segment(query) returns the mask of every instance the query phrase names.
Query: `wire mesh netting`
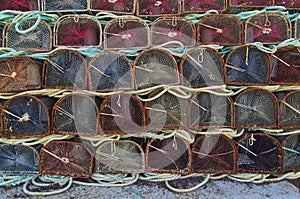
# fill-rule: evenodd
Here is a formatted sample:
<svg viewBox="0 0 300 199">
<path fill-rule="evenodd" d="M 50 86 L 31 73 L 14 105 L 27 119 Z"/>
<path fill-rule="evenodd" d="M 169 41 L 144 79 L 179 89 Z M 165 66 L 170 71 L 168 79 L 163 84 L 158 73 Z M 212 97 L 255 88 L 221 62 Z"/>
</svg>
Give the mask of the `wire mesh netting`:
<svg viewBox="0 0 300 199">
<path fill-rule="evenodd" d="M 273 0 L 230 0 L 229 3 L 231 7 L 260 7 L 272 6 L 273 4 Z"/>
<path fill-rule="evenodd" d="M 91 10 L 102 11 L 117 13 L 124 14 L 134 14 L 136 5 L 136 0 L 91 0 L 90 3 L 90 8 Z"/>
<path fill-rule="evenodd" d="M 300 1 L 298 0 L 274 0 L 275 6 L 284 6 L 286 9 L 291 10 L 299 10 L 300 8 Z"/>
<path fill-rule="evenodd" d="M 295 91 L 286 95 L 280 102 L 280 127 L 287 129 L 292 128 L 296 129 L 300 127 L 300 91 Z"/>
<path fill-rule="evenodd" d="M 300 134 L 298 133 L 299 134 L 291 135 L 289 136 L 284 139 L 282 143 L 283 151 L 283 172 L 287 172 L 290 171 L 295 172 L 299 172 L 300 170 Z"/>
<path fill-rule="evenodd" d="M 192 13 L 205 12 L 211 10 L 223 11 L 226 10 L 227 6 L 227 1 L 225 0 L 201 0 L 203 1 L 195 0 L 183 0 L 183 13 Z"/>
<path fill-rule="evenodd" d="M 140 16 L 153 16 L 172 15 L 178 15 L 180 12 L 180 4 L 179 0 L 166 0 L 162 1 L 156 0 L 137 0 L 137 15 Z"/>
<path fill-rule="evenodd" d="M 88 6 L 88 1 L 86 0 L 41 0 L 41 3 L 42 11 L 51 11 L 60 12 L 73 11 L 71 12 L 78 11 L 83 11 L 87 10 Z"/>
<path fill-rule="evenodd" d="M 0 3 L 0 10 L 11 10 L 24 11 L 28 11 L 39 10 L 39 1 L 37 0 L 1 0 Z"/>
</svg>

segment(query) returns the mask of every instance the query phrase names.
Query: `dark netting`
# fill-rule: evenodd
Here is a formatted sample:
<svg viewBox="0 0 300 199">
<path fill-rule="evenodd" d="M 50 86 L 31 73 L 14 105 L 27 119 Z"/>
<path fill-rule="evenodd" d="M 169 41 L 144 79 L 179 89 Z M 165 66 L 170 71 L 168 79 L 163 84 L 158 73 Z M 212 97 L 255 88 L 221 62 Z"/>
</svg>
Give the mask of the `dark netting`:
<svg viewBox="0 0 300 199">
<path fill-rule="evenodd" d="M 164 85 L 175 84 L 179 83 L 179 77 L 177 65 L 175 58 L 168 51 L 160 49 L 148 49 L 139 54 L 134 63 L 135 75 L 137 89 L 149 88 L 158 85 Z"/>
<path fill-rule="evenodd" d="M 300 8 L 300 1 L 298 0 L 274 0 L 275 2 L 275 6 L 283 6 L 287 9 L 295 10 L 299 10 Z"/>
<path fill-rule="evenodd" d="M 91 10 L 102 11 L 117 13 L 124 14 L 134 14 L 136 5 L 136 0 L 90 0 L 90 8 Z"/>
<path fill-rule="evenodd" d="M 227 137 L 223 135 L 215 135 L 211 136 L 202 136 L 195 141 L 193 145 L 192 152 L 192 172 L 209 173 L 213 172 L 214 173 L 235 173 L 236 169 L 237 151 L 235 145 L 232 140 Z"/>
<path fill-rule="evenodd" d="M 26 96 L 18 96 L 11 99 L 4 105 L 2 110 L 4 126 L 4 131 L 5 137 L 18 138 L 28 137 L 33 136 L 44 136 L 49 133 L 50 129 L 49 125 L 50 121 L 47 107 L 45 105 L 41 100 L 33 96 L 29 96 L 25 95 Z"/>
<path fill-rule="evenodd" d="M 193 49 L 187 52 L 182 58 L 180 63 L 180 67 L 181 81 L 185 86 L 196 87 L 201 87 L 215 85 L 224 85 L 224 71 L 223 66 L 224 64 L 223 59 L 219 53 L 213 49 L 209 48 L 196 48 L 198 49 Z"/>
<path fill-rule="evenodd" d="M 190 126 L 193 128 L 197 128 L 220 127 L 233 127 L 233 104 L 231 98 L 223 96 L 219 96 L 207 93 L 200 93 L 191 101 L 190 114 Z"/>
<path fill-rule="evenodd" d="M 5 92 L 20 91 L 38 89 L 41 87 L 41 77 L 40 73 L 41 69 L 40 68 L 33 60 L 28 57 L 12 57 L 14 58 L 5 59 L 1 59 L 0 62 L 0 92 Z"/>
<path fill-rule="evenodd" d="M 268 128 L 273 128 L 277 127 L 278 104 L 274 95 L 270 92 L 266 90 L 258 89 L 248 89 L 240 94 L 237 98 L 235 104 L 235 124 L 237 127 L 246 128 L 250 127 L 253 128 L 265 127 Z"/>
<path fill-rule="evenodd" d="M 39 10 L 39 1 L 37 0 L 1 0 L 0 3 L 0 10 L 11 10 L 24 11 L 28 11 Z"/>
<path fill-rule="evenodd" d="M 226 14 L 218 14 L 214 15 L 208 15 L 204 17 L 199 21 L 198 26 L 198 43 L 201 44 L 212 44 L 223 45 L 227 46 L 230 45 L 237 46 L 242 44 L 243 42 L 243 24 L 239 18 L 234 15 Z"/>
<path fill-rule="evenodd" d="M 191 160 L 191 150 L 189 145 L 186 141 L 179 137 L 175 136 L 174 137 L 161 140 L 152 140 L 147 143 L 146 152 L 146 172 L 169 173 L 175 173 L 182 174 L 190 172 Z"/>
<path fill-rule="evenodd" d="M 225 78 L 226 84 L 233 85 L 265 85 L 269 83 L 270 75 L 270 70 L 271 66 L 269 56 L 265 53 L 253 46 L 243 46 L 235 49 L 231 52 L 227 58 L 226 63 L 226 74 Z"/>
<path fill-rule="evenodd" d="M 273 4 L 273 0 L 230 0 L 229 3 L 231 7 L 261 7 L 272 6 Z"/>
<path fill-rule="evenodd" d="M 41 3 L 42 11 L 54 11 L 58 12 L 65 11 L 63 12 L 68 11 L 72 12 L 77 11 L 83 11 L 88 9 L 88 1 L 86 0 L 41 0 Z"/>
<path fill-rule="evenodd" d="M 272 55 L 271 60 L 272 66 L 271 83 L 276 84 L 282 84 L 299 85 L 300 83 L 300 48 L 294 47 L 285 47 L 281 48 L 278 48 L 278 49 L 275 54 Z"/>
<path fill-rule="evenodd" d="M 238 152 L 238 172 L 247 173 L 280 173 L 282 169 L 282 150 L 279 142 L 273 137 L 269 135 L 263 134 L 253 134 L 247 133 L 247 135 L 239 141 L 237 146 Z"/>
<path fill-rule="evenodd" d="M 35 29 L 27 33 L 19 33 L 15 28 L 15 24 L 10 25 L 6 25 L 5 30 L 5 47 L 11 48 L 15 49 L 19 51 L 27 51 L 31 52 L 46 51 L 50 51 L 52 48 L 52 31 L 50 26 L 45 21 L 41 21 Z M 31 20 L 27 21 L 24 21 L 19 27 L 20 30 L 25 30 L 31 28 L 36 22 L 36 20 Z"/>
<path fill-rule="evenodd" d="M 105 52 L 97 55 L 93 58 L 89 64 L 89 86 L 90 90 L 99 91 L 103 91 L 124 90 L 133 89 L 134 87 L 132 69 L 131 64 L 127 57 L 122 54 L 115 53 L 111 52 Z"/>
<path fill-rule="evenodd" d="M 102 129 L 105 134 L 128 134 L 140 132 L 144 131 L 145 121 L 145 113 L 143 105 L 139 99 L 133 95 L 125 94 L 121 94 L 119 95 L 113 95 L 105 99 L 101 105 L 100 110 L 100 124 Z"/>
<path fill-rule="evenodd" d="M 99 173 L 140 173 L 144 172 L 144 164 L 145 166 L 144 158 L 144 154 L 143 150 L 140 145 L 132 141 L 126 140 L 120 141 L 109 141 L 105 142 L 99 146 L 96 152 L 95 158 L 96 164 L 95 162 L 96 172 Z"/>
<path fill-rule="evenodd" d="M 102 36 L 101 38 L 102 31 L 100 23 L 94 18 L 90 16 L 86 15 L 65 15 L 59 19 L 55 26 L 54 30 L 55 34 L 55 45 L 58 46 L 83 47 L 81 46 L 101 46 Z"/>
<path fill-rule="evenodd" d="M 62 98 L 54 105 L 53 112 L 53 127 L 54 133 L 70 134 L 77 135 L 75 134 L 86 135 L 94 135 L 98 134 L 99 130 L 99 125 L 98 121 L 99 115 L 98 109 L 96 104 L 92 98 L 84 95 L 79 95 L 73 94 L 75 95 L 68 95 Z"/>
<path fill-rule="evenodd" d="M 183 0 L 183 12 L 186 13 L 192 13 L 205 12 L 211 10 L 223 11 L 226 10 L 227 6 L 227 1 L 225 0 L 200 0 L 202 1 L 196 0 Z"/>
<path fill-rule="evenodd" d="M 128 19 L 120 18 L 118 19 L 114 19 L 108 22 L 105 27 L 104 32 L 104 49 L 108 50 L 131 49 L 136 49 L 147 48 L 150 44 L 150 37 L 149 28 L 147 24 L 141 19 L 137 18 L 133 19 Z"/>
<path fill-rule="evenodd" d="M 0 111 L 1 109 L 0 114 L 0 137 L 3 137 L 3 115 L 2 108 L 3 106 L 1 100 L 0 102 Z"/>
<path fill-rule="evenodd" d="M 282 141 L 283 153 L 283 172 L 288 172 L 290 171 L 295 172 L 299 172 L 300 170 L 300 134 L 294 134 L 296 135 L 291 135 L 285 138 L 283 142 Z"/>
<path fill-rule="evenodd" d="M 300 19 L 298 19 L 295 24 L 295 38 L 300 39 Z"/>
<path fill-rule="evenodd" d="M 137 15 L 140 16 L 152 16 L 171 15 L 176 15 L 180 13 L 180 4 L 179 0 L 137 0 Z"/>
<path fill-rule="evenodd" d="M 282 101 L 280 101 L 280 126 L 283 128 L 292 128 L 299 129 L 300 125 L 300 91 L 296 91 L 288 94 L 284 97 Z"/>
<path fill-rule="evenodd" d="M 291 37 L 291 23 L 289 19 L 286 15 L 274 13 L 270 13 L 266 12 L 265 13 L 256 15 L 251 17 L 246 21 L 245 30 L 245 42 L 248 43 L 261 42 L 265 44 L 276 44 L 281 42 Z"/>
<path fill-rule="evenodd" d="M 86 89 L 87 79 L 87 64 L 83 56 L 79 53 L 75 51 L 69 50 L 58 50 L 49 55 L 44 64 L 44 77 L 43 88 L 62 88 L 81 89 Z"/>
<path fill-rule="evenodd" d="M 66 141 L 52 141 L 42 148 L 40 154 L 40 159 L 39 170 L 41 174 L 48 174 L 57 175 L 70 176 L 76 178 L 87 178 L 91 177 L 93 169 L 93 157 L 89 150 L 81 143 L 72 142 Z"/>
<path fill-rule="evenodd" d="M 163 17 L 156 20 L 155 20 L 151 26 L 151 42 L 153 46 L 165 44 L 167 42 L 177 41 L 182 43 L 185 47 L 192 47 L 195 45 L 196 41 L 196 29 L 192 21 L 188 19 L 183 18 L 171 17 Z M 175 47 L 179 45 L 177 44 L 169 44 L 171 45 L 167 45 L 167 47 Z"/>
<path fill-rule="evenodd" d="M 38 173 L 39 155 L 37 151 L 33 148 L 28 146 L 20 145 L 16 145 L 2 144 L 4 145 L 0 145 L 0 172 L 1 174 L 16 175 L 26 175 L 36 173 Z"/>
</svg>

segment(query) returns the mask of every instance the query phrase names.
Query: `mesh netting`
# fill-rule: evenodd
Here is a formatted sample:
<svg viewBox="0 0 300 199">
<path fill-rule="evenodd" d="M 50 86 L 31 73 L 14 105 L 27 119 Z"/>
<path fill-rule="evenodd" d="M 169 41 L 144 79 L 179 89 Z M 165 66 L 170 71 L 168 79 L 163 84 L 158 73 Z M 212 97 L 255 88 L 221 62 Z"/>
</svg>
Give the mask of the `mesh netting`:
<svg viewBox="0 0 300 199">
<path fill-rule="evenodd" d="M 243 46 L 233 50 L 229 55 L 226 61 L 226 84 L 235 85 L 265 85 L 269 83 L 270 70 L 271 66 L 269 58 L 267 54 L 259 50 L 255 47 L 251 46 Z"/>
<path fill-rule="evenodd" d="M 283 6 L 287 9 L 298 10 L 300 9 L 300 1 L 298 0 L 273 0 L 275 1 L 275 5 L 278 6 Z"/>
<path fill-rule="evenodd" d="M 11 174 L 15 175 L 18 174 L 23 175 L 35 173 L 38 173 L 39 156 L 37 152 L 34 148 L 22 145 L 16 145 L 2 144 L 4 145 L 0 145 L 0 173 L 3 174 Z"/>
<path fill-rule="evenodd" d="M 190 13 L 205 12 L 211 10 L 223 11 L 226 10 L 227 6 L 227 1 L 225 0 L 200 0 L 202 1 L 196 0 L 183 0 L 183 12 L 186 13 Z"/>
<path fill-rule="evenodd" d="M 64 11 L 87 10 L 88 6 L 88 1 L 86 0 L 41 0 L 42 10 L 45 11 Z"/>
<path fill-rule="evenodd" d="M 20 138 L 24 137 L 37 136 L 44 136 L 49 133 L 49 116 L 47 108 L 43 102 L 39 99 L 33 96 L 18 96 L 9 100 L 3 107 L 2 112 L 4 120 L 4 131 L 5 137 Z"/>
<path fill-rule="evenodd" d="M 137 15 L 140 16 L 153 16 L 170 15 L 179 14 L 180 12 L 179 0 L 166 0 L 162 1 L 156 0 L 137 0 Z"/>
<path fill-rule="evenodd" d="M 1 59 L 0 62 L 0 92 L 22 91 L 27 90 L 31 90 L 40 88 L 41 84 L 41 81 L 40 68 L 33 60 L 28 57 L 16 57 L 12 58 L 6 59 Z"/>
<path fill-rule="evenodd" d="M 280 104 L 280 126 L 283 128 L 299 128 L 300 126 L 300 91 L 296 91 L 286 95 Z"/>
<path fill-rule="evenodd" d="M 44 79 L 43 86 L 46 88 L 61 88 L 82 89 L 86 89 L 86 84 L 87 65 L 85 60 L 83 56 L 79 53 L 75 51 L 69 50 L 57 50 L 50 55 L 46 60 L 44 64 Z"/>
<path fill-rule="evenodd" d="M 266 127 L 266 128 L 277 127 L 278 104 L 274 95 L 270 92 L 265 90 L 257 89 L 250 89 L 241 93 L 237 98 L 235 104 L 235 123 L 237 127 Z"/>
<path fill-rule="evenodd" d="M 41 149 L 40 155 L 40 159 L 39 170 L 41 174 L 50 174 L 57 175 L 70 176 L 76 178 L 87 178 L 91 177 L 93 169 L 92 170 L 93 164 L 93 159 L 92 155 L 88 149 L 81 143 L 72 142 L 64 141 L 52 141 Z"/>
<path fill-rule="evenodd" d="M 5 0 L 1 0 L 0 3 L 0 10 L 9 10 L 26 11 L 39 10 L 39 5 L 38 0 Z"/>
<path fill-rule="evenodd" d="M 242 38 L 243 40 L 242 34 L 243 36 L 243 25 L 240 19 L 234 15 L 226 14 L 221 14 L 217 15 L 209 15 L 202 18 L 198 24 L 198 40 L 199 44 L 209 44 L 226 45 L 230 45 L 237 46 L 242 44 L 243 43 Z"/>
<path fill-rule="evenodd" d="M 272 6 L 273 4 L 273 0 L 230 0 L 229 3 L 231 7 L 261 7 Z"/>
<path fill-rule="evenodd" d="M 87 96 L 81 95 L 67 95 L 59 100 L 54 106 L 53 111 L 53 129 L 55 133 L 71 134 L 90 135 L 95 135 L 98 133 L 99 129 L 98 121 L 99 115 L 97 106 L 93 99 Z"/>
<path fill-rule="evenodd" d="M 215 135 L 213 136 L 202 136 L 195 141 L 193 145 L 192 152 L 193 153 L 192 160 L 193 164 L 192 165 L 192 171 L 201 173 L 206 172 L 210 172 L 217 173 L 215 172 L 226 173 L 236 173 L 236 167 L 237 153 L 236 148 L 233 142 L 227 137 L 223 135 Z"/>
<path fill-rule="evenodd" d="M 96 160 L 95 166 L 98 173 L 139 173 L 144 172 L 144 154 L 143 150 L 140 145 L 132 141 L 127 140 L 123 141 L 109 141 L 105 142 L 98 147 L 95 158 Z"/>
<path fill-rule="evenodd" d="M 300 134 L 294 134 L 296 135 L 291 135 L 285 138 L 283 142 L 282 141 L 283 153 L 283 172 L 293 171 L 294 172 L 299 172 L 300 170 Z"/>
<path fill-rule="evenodd" d="M 186 86 L 197 87 L 209 86 L 214 85 L 220 85 L 224 84 L 223 58 L 221 56 L 218 52 L 212 49 L 208 48 L 199 48 L 188 51 L 188 53 L 184 55 L 180 63 L 181 82 Z"/>
<path fill-rule="evenodd" d="M 93 58 L 89 64 L 89 88 L 92 90 L 101 91 L 124 90 L 133 89 L 134 85 L 132 75 L 132 71 L 131 64 L 127 57 L 122 54 L 115 53 L 109 52 L 105 52 L 97 55 Z"/>
<path fill-rule="evenodd" d="M 300 19 L 298 19 L 295 24 L 295 38 L 300 39 Z"/>
<path fill-rule="evenodd" d="M 136 83 L 138 89 L 147 88 L 158 85 L 163 85 L 174 84 L 179 83 L 179 77 L 176 60 L 174 58 L 170 53 L 164 50 L 160 49 L 150 49 L 146 50 L 139 54 L 134 63 Z"/>
<path fill-rule="evenodd" d="M 90 3 L 90 7 L 92 10 L 103 11 L 111 12 L 115 13 L 128 14 L 134 14 L 135 10 L 136 2 L 136 0 L 91 0 Z"/>
</svg>

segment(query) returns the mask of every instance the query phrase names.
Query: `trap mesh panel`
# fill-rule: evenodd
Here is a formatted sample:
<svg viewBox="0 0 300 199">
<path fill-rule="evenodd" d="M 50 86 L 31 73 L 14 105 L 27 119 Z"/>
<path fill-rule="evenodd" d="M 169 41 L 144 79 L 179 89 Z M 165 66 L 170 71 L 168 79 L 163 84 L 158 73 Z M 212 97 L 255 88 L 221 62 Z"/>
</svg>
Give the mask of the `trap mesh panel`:
<svg viewBox="0 0 300 199">
<path fill-rule="evenodd" d="M 248 43 L 261 42 L 265 44 L 276 44 L 281 42 L 291 37 L 291 23 L 287 16 L 282 14 L 270 13 L 266 12 L 262 14 L 258 14 L 249 18 L 246 22 L 245 29 L 245 42 Z"/>
<path fill-rule="evenodd" d="M 77 135 L 75 134 L 86 135 L 96 135 L 99 131 L 98 127 L 99 127 L 98 121 L 99 115 L 98 108 L 96 104 L 91 97 L 86 96 L 82 95 L 67 95 L 59 100 L 54 106 L 53 111 L 53 129 L 55 133 L 70 134 Z"/>
<path fill-rule="evenodd" d="M 65 15 L 59 19 L 55 26 L 54 30 L 55 34 L 54 33 L 55 46 L 69 46 L 73 47 L 92 46 L 100 46 L 102 38 L 101 36 L 102 32 L 100 23 L 94 18 L 88 15 Z"/>
<path fill-rule="evenodd" d="M 227 1 L 225 0 L 200 0 L 202 1 L 196 0 L 183 0 L 183 13 L 192 13 L 205 12 L 211 10 L 223 11 L 226 10 L 227 6 Z"/>
<path fill-rule="evenodd" d="M 300 134 L 294 134 L 296 135 L 291 135 L 285 138 L 283 142 L 282 141 L 283 153 L 283 172 L 287 172 L 290 171 L 295 172 L 299 172 L 300 170 Z"/>
<path fill-rule="evenodd" d="M 131 64 L 127 57 L 122 54 L 110 52 L 105 52 L 97 55 L 93 58 L 89 64 L 89 86 L 90 90 L 101 91 L 126 90 L 135 88 L 134 87 Z"/>
<path fill-rule="evenodd" d="M 87 65 L 85 60 L 83 56 L 77 52 L 72 50 L 56 50 L 55 52 L 51 53 L 44 63 L 44 77 L 43 88 L 60 88 L 81 89 L 85 89 L 87 82 Z"/>
<path fill-rule="evenodd" d="M 298 128 L 299 130 L 300 124 L 300 91 L 296 91 L 288 94 L 284 97 L 280 104 L 280 125 L 281 127 L 286 129 L 291 128 Z"/>
<path fill-rule="evenodd" d="M 273 4 L 273 0 L 230 0 L 229 3 L 231 7 L 260 7 L 272 6 Z"/>
<path fill-rule="evenodd" d="M 190 126 L 193 128 L 198 128 L 219 127 L 233 127 L 233 102 L 229 97 L 213 95 L 208 93 L 200 93 L 191 101 L 190 112 Z"/>
<path fill-rule="evenodd" d="M 183 18 L 171 17 L 163 17 L 156 20 L 155 20 L 151 26 L 151 41 L 152 45 L 161 45 L 167 42 L 174 41 L 178 41 L 182 43 L 185 47 L 191 47 L 195 45 L 196 41 L 196 30 L 194 25 L 192 21 L 188 19 Z M 176 43 L 171 45 L 166 45 L 169 47 L 176 47 Z"/>
<path fill-rule="evenodd" d="M 35 149 L 31 147 L 22 145 L 16 145 L 2 144 L 4 145 L 0 145 L 0 173 L 3 174 L 23 175 L 35 173 L 38 173 L 39 155 Z"/>
<path fill-rule="evenodd" d="M 199 21 L 198 26 L 198 43 L 201 44 L 212 44 L 223 45 L 228 46 L 226 45 L 231 45 L 235 46 L 240 45 L 243 43 L 243 25 L 240 19 L 234 15 L 226 14 L 219 14 L 217 15 L 208 15 L 204 17 Z"/>
<path fill-rule="evenodd" d="M 191 150 L 189 144 L 183 139 L 179 137 L 176 136 L 162 140 L 152 140 L 147 143 L 146 152 L 146 172 L 165 173 L 173 173 L 184 174 L 190 172 L 191 158 Z"/>
<path fill-rule="evenodd" d="M 193 49 L 189 51 L 185 54 L 181 60 L 180 64 L 180 68 L 181 82 L 186 86 L 195 87 L 199 87 L 215 85 L 224 85 L 224 72 L 223 67 L 224 63 L 223 59 L 219 53 L 215 50 L 210 48 L 196 48 L 198 49 Z"/>
<path fill-rule="evenodd" d="M 245 173 L 271 173 L 273 174 L 280 173 L 282 169 L 282 149 L 278 140 L 273 137 L 269 135 L 257 133 L 258 134 L 252 134 L 248 133 L 245 137 L 240 140 L 237 146 L 238 152 L 238 172 Z"/>
<path fill-rule="evenodd" d="M 291 10 L 300 10 L 300 1 L 298 0 L 275 0 L 275 5 L 278 6 L 284 6 L 286 9 Z"/>
<path fill-rule="evenodd" d="M 37 0 L 1 0 L 0 3 L 0 10 L 11 10 L 24 11 L 28 11 L 39 10 L 39 1 Z"/>
<path fill-rule="evenodd" d="M 31 31 L 27 33 L 19 33 L 15 28 L 15 24 L 11 25 L 6 24 L 4 32 L 5 35 L 4 38 L 4 46 L 8 48 L 12 48 L 21 51 L 37 52 L 44 51 L 50 51 L 52 48 L 52 31 L 50 26 L 45 21 L 41 21 L 34 30 Z M 36 20 L 30 20 L 24 22 L 19 26 L 20 30 L 25 30 L 33 26 L 36 22 Z"/>
<path fill-rule="evenodd" d="M 79 11 L 83 11 L 87 10 L 88 6 L 88 1 L 86 0 L 41 0 L 41 3 L 42 11 L 49 11 L 62 12 L 71 11 L 69 12 Z"/>
<path fill-rule="evenodd" d="M 236 171 L 237 151 L 235 145 L 232 140 L 227 137 L 223 135 L 215 135 L 211 136 L 202 136 L 195 141 L 192 148 L 192 171 L 195 172 L 206 173 L 204 172 L 212 173 L 210 172 L 217 173 L 235 173 Z"/>
<path fill-rule="evenodd" d="M 136 85 L 137 89 L 149 88 L 158 85 L 166 85 L 179 83 L 179 77 L 177 65 L 175 58 L 168 51 L 160 49 L 148 49 L 139 54 L 135 60 L 134 64 L 135 74 Z"/>
<path fill-rule="evenodd" d="M 91 177 L 93 169 L 93 159 L 92 155 L 88 149 L 81 143 L 72 142 L 64 141 L 52 141 L 42 148 L 40 153 L 40 157 L 39 170 L 41 174 L 50 174 L 57 175 L 70 176 L 76 178 L 87 178 Z"/>
<path fill-rule="evenodd" d="M 144 130 L 145 122 L 145 113 L 143 105 L 138 98 L 132 95 L 126 94 L 122 94 L 120 95 L 113 95 L 105 99 L 101 105 L 100 110 L 100 124 L 104 133 L 107 134 L 127 134 L 141 132 Z"/>
<path fill-rule="evenodd" d="M 118 19 L 114 19 L 108 22 L 105 27 L 104 32 L 104 49 L 108 50 L 131 49 L 136 49 L 147 48 L 150 44 L 150 38 L 149 28 L 147 24 L 141 19 L 137 18 L 133 19 L 128 19 L 120 18 Z"/>
<path fill-rule="evenodd" d="M 96 153 L 95 158 L 95 162 L 96 172 L 101 173 L 140 173 L 144 172 L 144 164 L 145 166 L 144 158 L 144 154 L 143 150 L 140 145 L 132 141 L 126 140 L 120 141 L 109 141 L 105 142 L 98 147 Z"/>
<path fill-rule="evenodd" d="M 22 91 L 27 90 L 31 90 L 40 88 L 41 84 L 41 81 L 40 68 L 33 60 L 28 57 L 12 57 L 14 58 L 4 59 L 0 59 L 0 92 Z"/>
<path fill-rule="evenodd" d="M 180 14 L 180 1 L 178 0 L 137 0 L 137 15 L 140 16 L 149 16 L 176 15 Z"/>
<path fill-rule="evenodd" d="M 247 128 L 249 127 L 254 128 L 261 127 L 270 128 L 277 127 L 278 104 L 274 95 L 270 92 L 266 90 L 258 89 L 248 89 L 240 94 L 237 98 L 235 104 L 235 123 L 237 127 Z"/>
<path fill-rule="evenodd" d="M 294 47 L 286 47 L 282 48 L 278 48 L 276 52 L 276 53 L 271 56 L 272 70 L 271 79 L 271 83 L 277 84 L 294 85 L 299 85 L 300 83 L 300 48 Z"/>
<path fill-rule="evenodd" d="M 270 75 L 270 70 L 271 66 L 269 56 L 265 53 L 259 50 L 253 46 L 243 46 L 235 49 L 231 52 L 227 58 L 226 63 L 226 73 L 225 80 L 226 84 L 233 85 L 265 85 L 269 83 Z"/>
<path fill-rule="evenodd" d="M 90 0 L 90 9 L 93 10 L 100 11 L 104 11 L 116 13 L 125 14 L 134 14 L 136 5 L 136 0 Z"/>
<path fill-rule="evenodd" d="M 16 138 L 20 138 L 34 136 L 44 136 L 49 133 L 49 116 L 47 108 L 43 102 L 39 99 L 33 96 L 18 96 L 11 99 L 4 105 L 2 110 L 4 126 L 4 133 L 5 137 Z"/>
<path fill-rule="evenodd" d="M 298 19 L 295 23 L 295 38 L 300 39 L 300 19 Z"/>
</svg>

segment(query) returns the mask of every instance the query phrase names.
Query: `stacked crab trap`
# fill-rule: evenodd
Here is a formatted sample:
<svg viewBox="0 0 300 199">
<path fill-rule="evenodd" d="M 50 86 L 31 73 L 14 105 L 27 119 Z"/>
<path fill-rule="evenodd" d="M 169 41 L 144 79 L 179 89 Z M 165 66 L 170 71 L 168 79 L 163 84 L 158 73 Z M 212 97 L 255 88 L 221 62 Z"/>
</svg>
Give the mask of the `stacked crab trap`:
<svg viewBox="0 0 300 199">
<path fill-rule="evenodd" d="M 1 186 L 14 186 L 22 184 L 25 193 L 31 195 L 48 195 L 64 192 L 74 184 L 90 186 L 125 186 L 141 181 L 163 182 L 170 189 L 179 193 L 196 190 L 210 180 L 226 178 L 242 182 L 261 183 L 300 178 L 300 0 L 205 0 L 199 1 L 177 0 L 79 0 L 20 0 L 16 1 L 0 0 L 0 26 L 2 46 L 0 53 L 0 166 Z"/>
</svg>

